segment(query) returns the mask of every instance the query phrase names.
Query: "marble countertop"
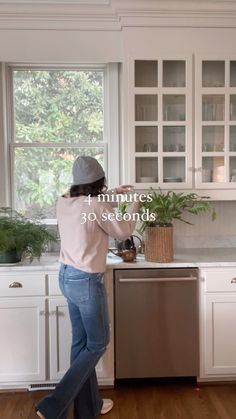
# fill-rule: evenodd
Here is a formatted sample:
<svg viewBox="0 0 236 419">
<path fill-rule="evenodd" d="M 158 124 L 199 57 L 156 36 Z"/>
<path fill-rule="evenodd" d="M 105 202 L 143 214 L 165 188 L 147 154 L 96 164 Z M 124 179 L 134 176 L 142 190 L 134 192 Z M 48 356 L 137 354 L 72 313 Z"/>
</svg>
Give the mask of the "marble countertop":
<svg viewBox="0 0 236 419">
<path fill-rule="evenodd" d="M 222 267 L 236 267 L 236 248 L 206 248 L 196 249 L 198 248 L 193 249 L 176 249 L 174 253 L 174 261 L 170 263 L 157 263 L 144 261 L 144 255 L 138 255 L 136 261 L 131 263 L 123 262 L 121 258 L 109 253 L 107 257 L 107 269 L 116 269 L 159 268 L 172 267 L 170 268 L 179 267 L 211 267 L 215 266 Z M 0 272 L 9 271 L 27 270 L 34 271 L 55 270 L 59 268 L 58 254 L 46 254 L 41 257 L 40 261 L 35 260 L 31 263 L 28 261 L 23 261 L 19 263 L 6 265 L 2 264 L 0 266 Z"/>
</svg>

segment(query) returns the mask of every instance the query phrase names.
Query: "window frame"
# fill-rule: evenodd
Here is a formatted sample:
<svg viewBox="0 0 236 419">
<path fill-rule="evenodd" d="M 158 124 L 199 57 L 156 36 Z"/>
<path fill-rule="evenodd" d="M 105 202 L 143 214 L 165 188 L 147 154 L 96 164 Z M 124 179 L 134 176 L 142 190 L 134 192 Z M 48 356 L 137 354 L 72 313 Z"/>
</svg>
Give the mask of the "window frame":
<svg viewBox="0 0 236 419">
<path fill-rule="evenodd" d="M 94 64 L 64 64 L 52 64 L 48 63 L 40 64 L 18 63 L 2 63 L 0 71 L 0 95 L 1 100 L 0 107 L 0 122 L 3 121 L 0 135 L 3 139 L 3 158 L 3 170 L 4 178 L 2 182 L 3 191 L 1 199 L 5 205 L 15 208 L 14 185 L 14 150 L 17 148 L 45 148 L 49 147 L 54 148 L 90 148 L 100 147 L 104 149 L 104 166 L 106 174 L 108 187 L 110 188 L 118 185 L 120 176 L 119 171 L 119 154 L 120 150 L 119 131 L 119 84 L 118 63 Z M 57 143 L 53 142 L 43 143 L 31 143 L 15 142 L 15 131 L 13 77 L 14 70 L 25 70 L 60 70 L 91 71 L 95 70 L 103 72 L 104 116 L 104 122 L 103 141 L 92 145 L 85 143 L 73 143 L 63 142 Z M 44 219 L 45 223 L 50 224 L 56 224 L 56 219 Z M 114 164 L 114 156 L 117 156 L 116 160 L 118 164 Z"/>
</svg>

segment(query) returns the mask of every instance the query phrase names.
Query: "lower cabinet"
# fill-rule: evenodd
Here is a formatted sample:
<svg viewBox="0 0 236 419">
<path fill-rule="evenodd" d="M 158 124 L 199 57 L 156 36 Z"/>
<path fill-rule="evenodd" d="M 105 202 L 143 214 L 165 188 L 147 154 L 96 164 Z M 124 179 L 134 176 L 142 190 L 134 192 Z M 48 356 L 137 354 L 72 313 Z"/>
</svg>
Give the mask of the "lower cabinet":
<svg viewBox="0 0 236 419">
<path fill-rule="evenodd" d="M 234 325 L 236 317 L 236 268 L 208 268 L 201 271 L 201 335 L 201 373 L 200 380 L 225 380 L 236 379 L 236 334 Z"/>
<path fill-rule="evenodd" d="M 70 364 L 70 356 L 71 334 L 71 329 L 68 310 L 67 303 L 63 297 L 59 297 L 55 299 L 49 299 L 48 304 L 49 332 L 49 363 L 50 369 L 49 374 L 50 374 L 49 378 L 52 380 L 60 380 L 65 373 L 68 368 Z"/>
<path fill-rule="evenodd" d="M 0 388 L 34 388 L 53 385 L 60 380 L 70 365 L 71 327 L 66 299 L 61 294 L 58 284 L 58 275 L 56 271 L 35 273 L 34 272 L 22 272 L 0 273 L 0 334 L 1 338 L 0 353 Z M 104 280 L 107 291 L 111 325 L 111 340 L 106 352 L 96 367 L 99 385 L 114 385 L 114 358 L 113 335 L 113 291 L 112 270 L 105 275 Z"/>
<path fill-rule="evenodd" d="M 236 335 L 234 323 L 236 318 L 236 294 L 230 295 L 214 295 L 210 294 L 205 296 L 206 300 L 206 347 L 205 370 L 205 374 L 224 375 L 236 375 Z"/>
<path fill-rule="evenodd" d="M 5 383 L 33 382 L 46 379 L 45 364 L 45 300 L 42 298 L 31 297 L 25 298 L 19 297 L 10 299 L 1 299 L 0 306 L 0 334 L 1 338 L 0 351 L 0 384 Z"/>
</svg>

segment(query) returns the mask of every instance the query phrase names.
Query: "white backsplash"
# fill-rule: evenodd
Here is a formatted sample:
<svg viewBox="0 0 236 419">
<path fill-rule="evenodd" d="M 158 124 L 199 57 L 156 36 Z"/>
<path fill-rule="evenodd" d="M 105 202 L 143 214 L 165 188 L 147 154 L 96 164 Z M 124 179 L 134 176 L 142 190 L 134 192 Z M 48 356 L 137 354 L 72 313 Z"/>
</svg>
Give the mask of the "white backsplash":
<svg viewBox="0 0 236 419">
<path fill-rule="evenodd" d="M 236 201 L 218 201 L 212 203 L 216 211 L 216 221 L 211 221 L 210 213 L 207 213 L 195 216 L 187 215 L 186 219 L 194 224 L 192 226 L 179 221 L 174 222 L 174 248 L 229 248 L 236 247 Z M 59 252 L 60 242 L 52 243 L 49 250 L 50 252 L 54 251 Z M 111 238 L 109 245 L 109 247 L 114 247 L 114 242 Z"/>
<path fill-rule="evenodd" d="M 190 225 L 177 221 L 174 225 L 174 248 L 188 248 L 227 247 L 236 247 L 236 201 L 218 201 L 212 203 L 216 211 L 216 221 L 211 221 L 210 213 L 207 213 L 195 216 L 188 215 L 187 220 L 194 223 L 194 225 Z"/>
</svg>

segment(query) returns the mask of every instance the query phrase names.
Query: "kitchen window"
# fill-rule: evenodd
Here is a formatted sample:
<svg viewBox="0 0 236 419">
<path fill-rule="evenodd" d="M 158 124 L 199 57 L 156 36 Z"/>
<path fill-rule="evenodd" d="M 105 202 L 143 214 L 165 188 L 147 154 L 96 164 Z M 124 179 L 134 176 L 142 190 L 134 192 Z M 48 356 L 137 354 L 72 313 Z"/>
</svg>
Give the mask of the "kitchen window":
<svg viewBox="0 0 236 419">
<path fill-rule="evenodd" d="M 29 216 L 36 216 L 40 215 L 48 219 L 55 219 L 55 204 L 57 196 L 67 191 L 71 183 L 71 169 L 75 157 L 83 154 L 93 156 L 102 164 L 109 180 L 109 186 L 115 185 L 118 181 L 118 167 L 111 171 L 110 157 L 115 152 L 118 156 L 118 71 L 116 63 L 104 66 L 60 67 L 9 66 L 6 73 L 8 77 L 7 87 L 8 112 L 6 112 L 8 119 L 8 136 L 11 189 L 11 205 Z"/>
</svg>

